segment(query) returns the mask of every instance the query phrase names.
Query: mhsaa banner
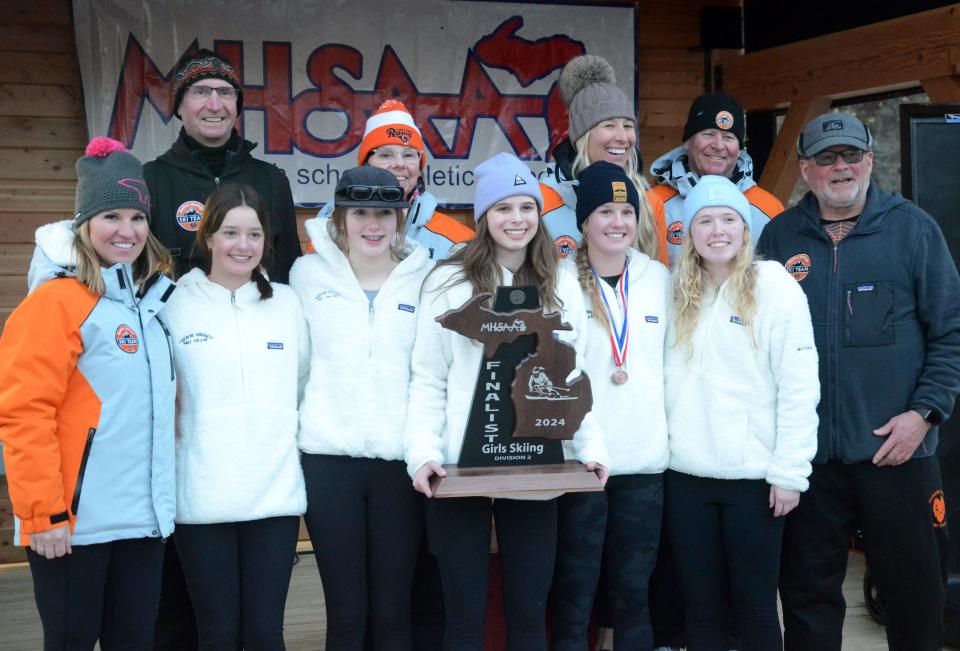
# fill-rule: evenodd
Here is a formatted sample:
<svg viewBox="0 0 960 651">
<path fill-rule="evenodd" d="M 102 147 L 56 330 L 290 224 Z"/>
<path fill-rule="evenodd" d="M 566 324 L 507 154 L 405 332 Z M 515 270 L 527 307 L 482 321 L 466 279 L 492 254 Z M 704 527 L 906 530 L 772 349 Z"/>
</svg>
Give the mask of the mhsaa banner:
<svg viewBox="0 0 960 651">
<path fill-rule="evenodd" d="M 243 84 L 244 104 L 238 126 L 244 138 L 259 144 L 253 155 L 273 162 L 286 171 L 298 206 L 329 202 L 341 170 L 357 165 L 357 153 L 367 118 L 385 98 L 401 99 L 413 114 L 427 148 L 426 185 L 447 207 L 472 203 L 473 169 L 499 151 L 513 152 L 541 173 L 555 144 L 567 134 L 566 112 L 556 84 L 560 69 L 572 57 L 585 53 L 603 56 L 614 66 L 619 86 L 635 97 L 635 9 L 631 5 L 502 3 L 460 0 L 323 0 L 211 0 L 74 0 L 76 38 L 90 136 L 109 135 L 122 141 L 144 162 L 155 158 L 174 142 L 182 123 L 174 116 L 172 89 L 177 62 L 184 53 L 207 47 L 225 56 L 236 67 Z"/>
</svg>

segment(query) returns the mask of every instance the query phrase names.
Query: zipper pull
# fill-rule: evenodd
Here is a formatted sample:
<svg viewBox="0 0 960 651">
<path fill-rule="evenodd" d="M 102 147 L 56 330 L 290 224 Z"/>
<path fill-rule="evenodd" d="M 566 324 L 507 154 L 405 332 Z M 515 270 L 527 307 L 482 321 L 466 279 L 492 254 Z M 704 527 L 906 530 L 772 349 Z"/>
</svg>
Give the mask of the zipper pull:
<svg viewBox="0 0 960 651">
<path fill-rule="evenodd" d="M 231 290 L 230 299 L 231 305 L 235 307 L 236 303 L 235 292 Z"/>
<path fill-rule="evenodd" d="M 852 290 L 847 290 L 846 295 L 847 293 L 847 300 L 848 314 L 852 317 L 854 313 L 853 309 L 852 300 Z"/>
<path fill-rule="evenodd" d="M 213 179 L 215 180 L 215 184 L 219 187 L 221 182 L 220 178 L 221 177 L 217 176 Z"/>
</svg>

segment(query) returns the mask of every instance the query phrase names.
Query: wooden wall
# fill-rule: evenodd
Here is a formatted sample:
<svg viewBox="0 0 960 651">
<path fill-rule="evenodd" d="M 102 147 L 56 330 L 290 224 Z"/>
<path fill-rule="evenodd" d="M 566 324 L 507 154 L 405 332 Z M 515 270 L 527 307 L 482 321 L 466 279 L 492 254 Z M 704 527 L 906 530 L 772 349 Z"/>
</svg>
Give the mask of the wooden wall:
<svg viewBox="0 0 960 651">
<path fill-rule="evenodd" d="M 0 326 L 26 292 L 26 273 L 32 251 L 33 233 L 38 225 L 71 216 L 75 186 L 74 164 L 88 141 L 69 0 L 6 0 L 0 4 L 0 72 Z M 645 165 L 679 143 L 690 101 L 703 91 L 703 54 L 696 49 L 699 41 L 699 9 L 701 5 L 738 5 L 740 0 L 652 0 L 639 2 L 639 106 L 640 147 Z M 0 481 L 0 562 L 24 559 L 20 550 L 11 547 L 11 520 L 5 482 Z M 314 215 L 315 210 L 300 210 L 301 221 Z M 460 216 L 472 223 L 466 212 Z"/>
</svg>

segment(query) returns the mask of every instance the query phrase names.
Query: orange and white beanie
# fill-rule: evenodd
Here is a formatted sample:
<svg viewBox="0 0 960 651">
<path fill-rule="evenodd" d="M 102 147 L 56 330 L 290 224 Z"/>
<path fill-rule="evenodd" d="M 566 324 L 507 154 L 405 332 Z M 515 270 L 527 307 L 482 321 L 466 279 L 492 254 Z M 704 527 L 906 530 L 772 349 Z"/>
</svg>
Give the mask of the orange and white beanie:
<svg viewBox="0 0 960 651">
<path fill-rule="evenodd" d="M 426 162 L 424 146 L 421 133 L 415 124 L 412 115 L 403 103 L 398 100 L 390 99 L 382 103 L 366 122 L 364 134 L 358 153 L 358 164 L 363 165 L 372 151 L 378 147 L 386 145 L 396 145 L 413 147 L 420 152 L 420 169 L 424 169 Z"/>
</svg>

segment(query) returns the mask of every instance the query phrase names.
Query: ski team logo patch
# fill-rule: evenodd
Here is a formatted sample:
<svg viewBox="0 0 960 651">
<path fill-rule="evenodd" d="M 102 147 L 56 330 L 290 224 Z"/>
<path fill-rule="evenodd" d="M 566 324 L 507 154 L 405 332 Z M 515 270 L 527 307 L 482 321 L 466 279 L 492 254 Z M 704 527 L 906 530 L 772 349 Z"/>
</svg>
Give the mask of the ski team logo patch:
<svg viewBox="0 0 960 651">
<path fill-rule="evenodd" d="M 134 330 L 125 324 L 121 324 L 117 329 L 115 333 L 115 340 L 118 346 L 123 352 L 131 354 L 136 353 L 139 347 L 139 340 L 137 335 Z"/>
<path fill-rule="evenodd" d="M 946 508 L 944 495 L 942 490 L 938 489 L 930 497 L 928 501 L 931 507 L 933 520 L 932 525 L 935 528 L 942 528 L 946 526 Z"/>
<path fill-rule="evenodd" d="M 194 232 L 198 230 L 203 216 L 203 211 L 204 205 L 200 202 L 192 200 L 183 203 L 179 206 L 176 212 L 176 221 L 181 228 L 189 232 Z"/>
<path fill-rule="evenodd" d="M 560 258 L 565 258 L 568 256 L 575 255 L 577 250 L 577 242 L 570 236 L 564 235 L 555 239 L 555 246 L 557 253 Z"/>
<path fill-rule="evenodd" d="M 721 129 L 728 130 L 732 128 L 734 124 L 734 116 L 729 112 L 724 110 L 716 114 L 715 121 L 716 125 Z"/>
<path fill-rule="evenodd" d="M 667 228 L 667 241 L 671 244 L 678 245 L 682 244 L 684 236 L 684 226 L 682 221 L 673 221 Z"/>
<path fill-rule="evenodd" d="M 784 266 L 786 270 L 796 281 L 800 282 L 806 278 L 811 268 L 811 260 L 808 254 L 799 254 L 788 259 Z"/>
</svg>

